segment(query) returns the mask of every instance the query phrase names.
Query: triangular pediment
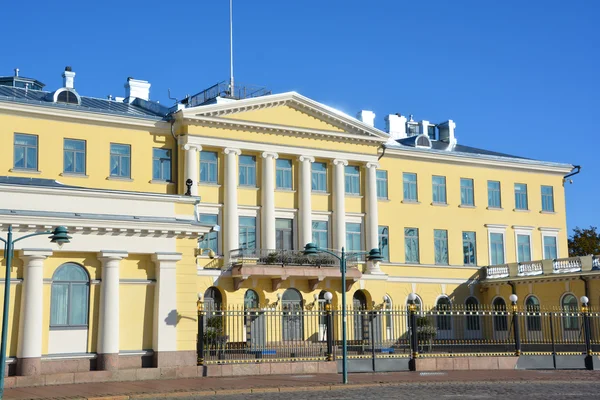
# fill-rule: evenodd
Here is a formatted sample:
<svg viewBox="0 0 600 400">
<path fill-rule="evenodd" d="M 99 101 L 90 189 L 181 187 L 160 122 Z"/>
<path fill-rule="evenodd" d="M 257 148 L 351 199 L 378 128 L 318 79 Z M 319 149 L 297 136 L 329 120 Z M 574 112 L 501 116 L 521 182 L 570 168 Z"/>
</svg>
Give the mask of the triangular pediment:
<svg viewBox="0 0 600 400">
<path fill-rule="evenodd" d="M 372 142 L 386 142 L 389 136 L 385 133 L 358 120 L 332 108 L 309 99 L 294 92 L 285 93 L 235 101 L 219 104 L 207 105 L 184 109 L 182 117 L 190 122 L 224 125 L 238 125 L 253 129 L 278 130 L 300 134 L 305 133 L 334 137 L 338 140 L 342 138 Z"/>
</svg>

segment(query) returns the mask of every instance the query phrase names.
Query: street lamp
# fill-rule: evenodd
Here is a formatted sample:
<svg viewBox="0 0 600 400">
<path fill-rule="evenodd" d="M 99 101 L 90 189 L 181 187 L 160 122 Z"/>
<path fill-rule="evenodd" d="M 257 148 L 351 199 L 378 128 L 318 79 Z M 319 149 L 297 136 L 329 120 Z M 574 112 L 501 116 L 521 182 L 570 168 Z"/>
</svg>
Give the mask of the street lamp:
<svg viewBox="0 0 600 400">
<path fill-rule="evenodd" d="M 346 264 L 348 255 L 367 255 L 367 261 L 378 262 L 383 260 L 379 249 L 376 248 L 372 249 L 368 252 L 364 251 L 353 252 L 347 254 L 344 247 L 342 247 L 340 256 L 329 250 L 320 248 L 314 243 L 308 243 L 305 247 L 303 254 L 308 256 L 323 253 L 329 254 L 338 259 L 340 263 L 341 279 L 342 312 L 342 361 L 343 383 L 348 384 L 347 365 L 347 332 L 346 309 Z"/>
<path fill-rule="evenodd" d="M 4 304 L 2 322 L 2 326 L 0 350 L 0 398 L 3 398 L 4 388 L 4 379 L 6 363 L 6 355 L 8 319 L 10 295 L 10 275 L 12 264 L 14 248 L 14 243 L 30 237 L 50 234 L 49 238 L 51 243 L 56 243 L 60 248 L 64 243 L 69 243 L 71 238 L 66 227 L 60 226 L 56 227 L 53 231 L 46 231 L 29 234 L 13 240 L 12 225 L 8 225 L 7 239 L 0 238 L 4 245 L 4 256 L 6 260 L 5 282 L 4 289 Z"/>
</svg>

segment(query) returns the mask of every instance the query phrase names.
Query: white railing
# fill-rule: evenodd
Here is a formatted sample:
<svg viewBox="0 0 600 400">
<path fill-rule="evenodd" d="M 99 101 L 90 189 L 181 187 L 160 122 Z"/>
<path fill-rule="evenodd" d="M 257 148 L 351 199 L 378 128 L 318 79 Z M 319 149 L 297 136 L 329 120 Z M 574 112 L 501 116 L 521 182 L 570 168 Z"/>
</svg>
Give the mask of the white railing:
<svg viewBox="0 0 600 400">
<path fill-rule="evenodd" d="M 525 276 L 538 275 L 543 274 L 543 265 L 541 261 L 531 261 L 527 262 L 522 262 L 518 264 L 518 276 Z"/>
<path fill-rule="evenodd" d="M 509 269 L 508 265 L 498 265 L 494 266 L 491 266 L 487 267 L 487 274 L 486 279 L 494 279 L 505 278 L 509 276 Z"/>
<path fill-rule="evenodd" d="M 592 268 L 600 269 L 600 255 L 596 256 L 594 256 L 592 260 Z"/>
<path fill-rule="evenodd" d="M 553 261 L 553 272 L 558 273 L 577 272 L 581 271 L 582 265 L 580 257 L 570 257 L 572 258 L 557 259 Z"/>
</svg>

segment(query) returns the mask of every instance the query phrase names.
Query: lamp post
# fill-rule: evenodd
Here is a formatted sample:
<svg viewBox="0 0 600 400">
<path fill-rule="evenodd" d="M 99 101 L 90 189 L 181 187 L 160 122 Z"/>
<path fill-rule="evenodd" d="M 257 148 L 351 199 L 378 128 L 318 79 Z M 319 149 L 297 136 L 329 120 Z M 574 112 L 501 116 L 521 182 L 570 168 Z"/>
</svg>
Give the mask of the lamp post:
<svg viewBox="0 0 600 400">
<path fill-rule="evenodd" d="M 30 237 L 42 235 L 50 235 L 51 243 L 57 243 L 61 248 L 63 244 L 70 242 L 67 227 L 59 226 L 52 231 L 38 232 L 26 235 L 16 239 L 13 239 L 12 225 L 8 225 L 7 239 L 0 238 L 4 245 L 4 256 L 6 260 L 5 280 L 4 291 L 4 304 L 2 322 L 2 326 L 0 350 L 0 398 L 2 398 L 4 393 L 4 384 L 5 378 L 7 337 L 8 329 L 8 321 L 10 294 L 10 275 L 12 264 L 14 248 L 14 243 Z"/>
<path fill-rule="evenodd" d="M 418 356 L 418 340 L 417 317 L 417 306 L 415 302 L 418 296 L 412 292 L 408 294 L 409 312 L 410 334 L 410 346 L 412 351 L 411 358 L 412 363 L 411 370 L 416 370 L 416 360 Z"/>
<path fill-rule="evenodd" d="M 340 261 L 341 283 L 342 311 L 342 363 L 343 383 L 348 384 L 347 363 L 347 335 L 346 304 L 346 271 L 347 255 L 367 255 L 368 261 L 377 262 L 381 261 L 383 258 L 381 255 L 380 250 L 376 248 L 372 249 L 368 252 L 364 251 L 346 253 L 345 249 L 343 246 L 339 256 L 333 252 L 326 249 L 320 249 L 316 243 L 309 243 L 305 245 L 304 255 L 316 255 L 319 253 L 324 253 L 332 255 Z"/>
<path fill-rule="evenodd" d="M 520 331 L 518 313 L 518 305 L 517 307 L 518 296 L 514 293 L 509 296 L 509 300 L 511 301 L 512 305 L 513 327 L 514 334 L 515 350 L 515 356 L 520 356 L 521 352 Z"/>
<path fill-rule="evenodd" d="M 590 357 L 592 352 L 591 345 L 591 330 L 589 314 L 589 308 L 588 306 L 589 302 L 589 298 L 585 295 L 580 297 L 580 301 L 582 305 L 581 307 L 581 311 L 583 318 L 584 331 L 586 348 L 586 356 Z"/>
<path fill-rule="evenodd" d="M 332 308 L 331 301 L 333 296 L 332 293 L 327 291 L 324 295 L 325 302 L 326 322 L 326 330 L 327 352 L 327 361 L 333 361 L 333 333 L 332 312 Z"/>
</svg>

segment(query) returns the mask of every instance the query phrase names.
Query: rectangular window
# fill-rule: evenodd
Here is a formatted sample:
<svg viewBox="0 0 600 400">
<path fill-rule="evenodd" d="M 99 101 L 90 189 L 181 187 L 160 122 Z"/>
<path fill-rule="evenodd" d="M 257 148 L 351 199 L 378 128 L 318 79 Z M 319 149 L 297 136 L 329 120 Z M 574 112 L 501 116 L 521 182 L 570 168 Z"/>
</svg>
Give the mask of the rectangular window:
<svg viewBox="0 0 600 400">
<path fill-rule="evenodd" d="M 212 249 L 216 254 L 218 251 L 218 232 L 210 232 L 205 234 L 202 241 L 200 241 L 200 249 Z M 214 214 L 200 214 L 199 221 L 200 223 L 214 226 L 218 224 L 218 215 Z"/>
<path fill-rule="evenodd" d="M 312 221 L 312 241 L 320 248 L 327 249 L 329 248 L 328 237 L 328 222 L 324 221 Z"/>
<path fill-rule="evenodd" d="M 461 205 L 466 206 L 474 206 L 474 184 L 473 179 L 462 178 L 460 179 L 461 201 Z"/>
<path fill-rule="evenodd" d="M 360 195 L 360 181 L 359 166 L 345 166 L 345 194 Z"/>
<path fill-rule="evenodd" d="M 404 232 L 405 240 L 405 263 L 419 263 L 419 243 L 418 228 L 405 228 Z"/>
<path fill-rule="evenodd" d="M 476 258 L 476 236 L 475 232 L 463 232 L 463 261 L 464 265 L 477 265 Z"/>
<path fill-rule="evenodd" d="M 281 189 L 287 189 L 292 190 L 292 161 L 287 159 L 276 159 L 276 188 Z"/>
<path fill-rule="evenodd" d="M 541 186 L 542 206 L 542 211 L 550 212 L 554 212 L 553 188 L 552 186 L 551 186 Z"/>
<path fill-rule="evenodd" d="M 171 181 L 171 150 L 167 149 L 155 148 L 153 150 L 153 180 L 166 181 Z"/>
<path fill-rule="evenodd" d="M 64 139 L 63 160 L 63 172 L 65 173 L 85 175 L 86 169 L 86 140 Z"/>
<path fill-rule="evenodd" d="M 376 174 L 377 197 L 381 199 L 387 199 L 388 197 L 388 175 L 387 171 L 383 170 L 378 170 L 377 169 Z"/>
<path fill-rule="evenodd" d="M 515 186 L 515 209 L 522 210 L 528 210 L 527 188 L 527 184 L 515 183 L 514 188 Z"/>
<path fill-rule="evenodd" d="M 256 186 L 256 160 L 255 156 L 243 155 L 239 155 L 239 186 Z"/>
<path fill-rule="evenodd" d="M 346 223 L 346 249 L 348 252 L 357 251 L 361 251 L 361 223 Z"/>
<path fill-rule="evenodd" d="M 433 203 L 437 203 L 446 204 L 446 177 L 442 176 L 432 176 L 432 181 Z"/>
<path fill-rule="evenodd" d="M 529 235 L 517 235 L 517 262 L 524 262 L 531 261 L 530 237 Z"/>
<path fill-rule="evenodd" d="M 434 125 L 431 125 L 427 126 L 427 133 L 428 137 L 432 140 L 436 140 L 436 126 Z"/>
<path fill-rule="evenodd" d="M 240 248 L 245 249 L 256 249 L 257 244 L 256 241 L 256 217 L 239 217 L 239 244 Z"/>
<path fill-rule="evenodd" d="M 448 265 L 448 241 L 447 230 L 434 230 L 434 243 L 435 259 L 435 263 L 437 264 Z"/>
<path fill-rule="evenodd" d="M 293 220 L 289 219 L 276 219 L 276 249 L 281 250 L 293 250 Z"/>
<path fill-rule="evenodd" d="M 497 265 L 504 264 L 505 260 L 504 253 L 504 233 L 490 233 L 490 243 L 491 265 Z"/>
<path fill-rule="evenodd" d="M 405 202 L 418 202 L 417 181 L 417 175 L 414 173 L 403 173 L 403 196 Z"/>
<path fill-rule="evenodd" d="M 544 254 L 544 259 L 556 259 L 557 257 L 557 242 L 556 237 L 552 236 L 543 236 Z"/>
<path fill-rule="evenodd" d="M 318 162 L 314 162 L 312 165 L 311 181 L 312 187 L 312 191 L 323 192 L 327 192 L 327 167 L 325 163 Z"/>
<path fill-rule="evenodd" d="M 378 245 L 382 256 L 385 261 L 389 261 L 389 230 L 388 226 L 378 226 Z"/>
<path fill-rule="evenodd" d="M 200 182 L 216 184 L 218 175 L 218 156 L 216 152 L 204 151 L 200 151 Z"/>
<path fill-rule="evenodd" d="M 24 169 L 37 171 L 38 167 L 38 135 L 22 134 L 14 134 L 14 169 Z"/>
<path fill-rule="evenodd" d="M 501 201 L 501 187 L 499 181 L 488 181 L 488 207 L 493 208 L 502 208 Z"/>
<path fill-rule="evenodd" d="M 110 143 L 110 176 L 126 178 L 130 178 L 131 156 L 131 145 L 120 144 Z"/>
</svg>

